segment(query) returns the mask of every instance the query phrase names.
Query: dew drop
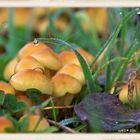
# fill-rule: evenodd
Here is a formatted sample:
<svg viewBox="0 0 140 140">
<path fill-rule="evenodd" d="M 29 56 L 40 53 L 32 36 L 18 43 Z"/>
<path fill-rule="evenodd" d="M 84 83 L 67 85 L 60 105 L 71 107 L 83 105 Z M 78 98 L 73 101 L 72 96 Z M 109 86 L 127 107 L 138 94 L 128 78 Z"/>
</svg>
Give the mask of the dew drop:
<svg viewBox="0 0 140 140">
<path fill-rule="evenodd" d="M 120 12 L 120 15 L 122 15 L 122 12 Z"/>
<path fill-rule="evenodd" d="M 33 42 L 35 46 L 38 46 L 39 41 L 35 38 Z"/>
<path fill-rule="evenodd" d="M 138 11 L 137 14 L 140 15 L 140 11 Z"/>
</svg>

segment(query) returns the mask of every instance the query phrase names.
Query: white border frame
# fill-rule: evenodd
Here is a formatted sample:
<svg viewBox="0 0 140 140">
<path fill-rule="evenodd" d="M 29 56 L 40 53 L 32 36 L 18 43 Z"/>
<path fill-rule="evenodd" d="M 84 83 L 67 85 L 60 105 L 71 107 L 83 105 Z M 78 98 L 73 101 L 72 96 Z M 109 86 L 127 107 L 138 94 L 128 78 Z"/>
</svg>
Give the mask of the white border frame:
<svg viewBox="0 0 140 140">
<path fill-rule="evenodd" d="M 121 7 L 119 6 L 124 7 L 140 7 L 140 0 L 0 0 L 0 7 Z"/>
<path fill-rule="evenodd" d="M 0 134 L 0 140 L 140 140 L 140 135 L 138 134 L 118 134 L 114 133 L 116 134 Z"/>
</svg>

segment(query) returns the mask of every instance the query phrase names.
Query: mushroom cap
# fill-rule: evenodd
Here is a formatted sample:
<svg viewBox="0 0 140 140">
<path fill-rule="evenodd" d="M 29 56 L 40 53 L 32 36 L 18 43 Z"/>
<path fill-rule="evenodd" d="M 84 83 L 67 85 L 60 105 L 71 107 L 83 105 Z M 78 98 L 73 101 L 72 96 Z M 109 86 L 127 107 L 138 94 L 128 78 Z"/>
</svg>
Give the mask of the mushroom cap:
<svg viewBox="0 0 140 140">
<path fill-rule="evenodd" d="M 123 103 L 127 103 L 128 101 L 128 85 L 127 84 L 123 86 L 121 91 L 119 93 L 119 98 Z"/>
<path fill-rule="evenodd" d="M 1 81 L 0 82 L 0 91 L 2 91 L 7 94 L 7 93 L 15 95 L 15 91 L 13 87 L 8 83 Z"/>
<path fill-rule="evenodd" d="M 133 96 L 133 100 L 132 98 L 133 102 L 135 102 L 135 103 L 140 101 L 140 80 L 135 80 L 134 82 L 135 88 L 134 86 Z M 123 86 L 121 91 L 119 93 L 119 99 L 124 103 L 128 103 L 129 102 L 128 95 L 128 84 L 127 84 Z"/>
<path fill-rule="evenodd" d="M 38 115 L 29 115 L 28 119 L 29 117 L 29 122 L 26 130 L 29 131 L 33 131 L 38 122 L 40 118 L 40 116 Z M 45 118 L 42 118 L 36 130 L 36 131 L 40 131 L 50 126 L 48 122 Z"/>
<path fill-rule="evenodd" d="M 7 127 L 8 128 L 14 128 L 12 122 L 9 120 L 4 116 L 0 116 L 0 133 L 4 133 Z"/>
<path fill-rule="evenodd" d="M 17 73 L 11 77 L 10 82 L 13 87 L 17 90 L 22 91 L 26 91 L 28 89 L 34 88 L 40 90 L 42 93 L 50 95 L 52 94 L 52 85 L 50 81 L 50 79 L 49 79 L 41 72 L 29 69 L 22 71 Z"/>
<path fill-rule="evenodd" d="M 36 59 L 31 56 L 27 56 L 25 57 L 19 61 L 17 65 L 16 66 L 15 71 L 16 73 L 22 71 L 26 69 L 32 69 L 40 71 L 43 70 L 41 71 L 45 71 L 45 69 L 42 64 L 39 63 Z"/>
<path fill-rule="evenodd" d="M 21 59 L 24 57 L 29 55 L 33 53 L 38 51 L 47 47 L 46 45 L 40 42 L 39 42 L 36 44 L 33 43 L 35 42 L 29 42 L 31 43 L 27 43 L 23 48 L 21 48 L 18 54 L 18 58 Z"/>
<path fill-rule="evenodd" d="M 28 107 L 31 107 L 33 104 L 33 102 L 29 99 L 30 98 L 26 96 L 24 92 L 18 91 L 16 91 L 16 95 L 17 101 L 21 101 L 25 103 Z"/>
<path fill-rule="evenodd" d="M 51 50 L 47 48 L 46 48 L 44 49 L 43 49 L 32 54 L 30 55 L 33 57 L 37 60 L 39 61 L 37 62 L 40 62 L 45 68 L 53 70 L 57 70 L 61 68 L 61 64 L 60 60 L 59 60 L 57 55 Z"/>
<path fill-rule="evenodd" d="M 92 55 L 83 49 L 81 48 L 77 48 L 77 51 L 86 59 L 89 64 L 91 64 L 93 62 L 94 58 Z"/>
<path fill-rule="evenodd" d="M 4 70 L 4 76 L 5 80 L 7 80 L 8 81 L 15 72 L 15 68 L 18 62 L 18 59 L 16 58 L 14 58 L 10 61 L 9 62 L 6 66 Z"/>
<path fill-rule="evenodd" d="M 75 64 L 67 64 L 65 65 L 57 72 L 60 73 L 66 74 L 75 78 L 81 82 L 83 84 L 85 84 L 85 80 L 82 69 L 81 68 L 81 67 Z"/>
<path fill-rule="evenodd" d="M 73 51 L 63 51 L 59 54 L 58 55 L 58 56 L 60 60 L 64 67 L 65 64 L 72 64 L 70 63 L 78 65 L 80 66 L 80 65 L 79 61 L 77 57 Z M 91 64 L 93 60 L 93 56 L 91 55 L 87 52 L 81 48 L 77 48 L 77 50 L 85 59 L 89 64 Z"/>
<path fill-rule="evenodd" d="M 73 77 L 66 74 L 59 73 L 57 74 L 52 78 L 53 90 L 53 95 L 57 97 L 60 97 L 65 95 L 66 93 L 75 94 L 79 93 L 82 87 L 82 83 L 78 80 Z"/>
</svg>

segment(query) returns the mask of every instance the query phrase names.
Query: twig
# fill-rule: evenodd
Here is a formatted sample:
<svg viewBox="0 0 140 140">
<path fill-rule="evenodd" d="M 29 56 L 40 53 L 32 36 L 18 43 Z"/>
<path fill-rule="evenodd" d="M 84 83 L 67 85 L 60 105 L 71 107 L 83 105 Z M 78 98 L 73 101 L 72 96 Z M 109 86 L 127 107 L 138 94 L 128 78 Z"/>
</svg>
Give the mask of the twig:
<svg viewBox="0 0 140 140">
<path fill-rule="evenodd" d="M 70 109 L 74 107 L 75 106 L 70 105 L 72 106 L 60 106 L 48 107 L 43 108 L 43 110 L 49 110 L 54 108 L 55 109 Z"/>
<path fill-rule="evenodd" d="M 57 125 L 57 127 L 63 130 L 68 133 L 77 133 L 79 132 L 75 131 L 72 129 L 63 125 L 59 124 L 59 123 L 52 120 L 48 120 L 49 123 L 55 125 Z"/>
</svg>

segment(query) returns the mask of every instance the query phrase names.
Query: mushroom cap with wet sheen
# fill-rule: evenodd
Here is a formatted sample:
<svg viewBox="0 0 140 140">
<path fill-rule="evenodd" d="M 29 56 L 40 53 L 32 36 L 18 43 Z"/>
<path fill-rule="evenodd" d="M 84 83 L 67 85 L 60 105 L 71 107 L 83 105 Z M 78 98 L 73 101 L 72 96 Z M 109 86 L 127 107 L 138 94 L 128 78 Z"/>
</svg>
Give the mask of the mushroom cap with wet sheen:
<svg viewBox="0 0 140 140">
<path fill-rule="evenodd" d="M 36 59 L 31 56 L 27 56 L 25 57 L 19 61 L 17 65 L 16 66 L 15 71 L 16 73 L 22 71 L 26 69 L 32 69 L 40 71 L 45 71 L 45 69 L 42 64 L 39 63 Z"/>
<path fill-rule="evenodd" d="M 4 79 L 8 81 L 10 78 L 15 72 L 15 68 L 18 62 L 18 59 L 16 58 L 14 58 L 10 61 L 9 62 L 6 66 L 4 70 Z"/>
<path fill-rule="evenodd" d="M 56 97 L 60 97 L 66 95 L 68 93 L 72 94 L 76 94 L 79 93 L 82 87 L 82 83 L 78 80 L 73 77 L 66 74 L 59 73 L 55 75 L 52 79 L 53 91 L 53 95 Z"/>
<path fill-rule="evenodd" d="M 82 69 L 81 68 L 81 67 L 75 64 L 67 64 L 63 66 L 58 72 L 59 73 L 63 73 L 71 76 L 75 78 L 81 82 L 83 84 L 85 84 L 85 80 Z"/>
<path fill-rule="evenodd" d="M 20 59 L 24 58 L 24 57 L 29 55 L 33 53 L 38 51 L 47 47 L 46 45 L 40 42 L 39 42 L 35 44 L 34 42 L 30 42 L 28 43 L 22 48 L 20 50 L 18 54 L 18 58 Z"/>
<path fill-rule="evenodd" d="M 26 91 L 28 89 L 33 89 L 31 88 L 37 89 L 43 93 L 46 94 L 51 95 L 52 93 L 52 85 L 49 78 L 48 78 L 41 72 L 29 69 L 22 71 L 17 73 L 11 77 L 10 82 L 13 87 L 17 90 L 22 91 Z"/>
<path fill-rule="evenodd" d="M 39 61 L 37 62 L 40 62 L 45 68 L 53 70 L 59 70 L 61 68 L 61 64 L 60 60 L 59 60 L 57 55 L 51 50 L 47 48 L 46 48 L 44 49 L 43 49 L 32 54 L 30 55 L 33 57 L 37 60 Z"/>
<path fill-rule="evenodd" d="M 0 91 L 4 91 L 2 92 L 7 93 L 15 95 L 15 91 L 13 87 L 8 83 L 1 81 L 0 82 Z"/>
</svg>

